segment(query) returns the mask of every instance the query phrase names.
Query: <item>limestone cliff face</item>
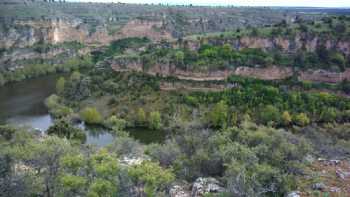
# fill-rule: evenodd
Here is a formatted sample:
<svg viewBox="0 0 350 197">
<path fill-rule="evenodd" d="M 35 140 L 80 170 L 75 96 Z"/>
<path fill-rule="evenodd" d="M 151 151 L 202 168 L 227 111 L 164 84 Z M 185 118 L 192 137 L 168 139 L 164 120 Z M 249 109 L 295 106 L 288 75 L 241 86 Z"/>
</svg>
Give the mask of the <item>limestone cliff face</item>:
<svg viewBox="0 0 350 197">
<path fill-rule="evenodd" d="M 80 19 L 76 18 L 72 19 L 66 18 L 58 18 L 56 19 L 28 20 L 24 21 L 14 21 L 12 25 L 5 31 L 0 31 L 0 48 L 20 48 L 29 47 L 37 43 L 56 44 L 66 42 L 77 41 L 84 44 L 105 45 L 114 40 L 129 37 L 148 37 L 153 40 L 170 39 L 172 38 L 171 34 L 162 29 L 162 21 L 131 20 L 118 31 L 112 34 L 108 30 L 106 24 L 98 24 L 94 30 L 90 30 L 87 25 Z"/>
<path fill-rule="evenodd" d="M 279 50 L 286 53 L 294 53 L 301 49 L 304 49 L 309 52 L 314 52 L 319 47 L 324 47 L 328 49 L 333 49 L 341 52 L 346 55 L 350 55 L 350 39 L 346 40 L 338 40 L 321 38 L 316 36 L 308 38 L 308 36 L 299 34 L 292 38 L 278 36 L 274 37 L 245 36 L 238 38 L 222 38 L 216 37 L 210 38 L 206 38 L 200 41 L 198 40 L 185 40 L 184 45 L 188 48 L 192 50 L 198 50 L 202 43 L 207 43 L 215 45 L 219 45 L 228 44 L 234 49 L 238 50 L 246 48 L 257 48 L 262 49 L 267 51 L 275 49 Z M 178 44 L 174 44 L 174 47 L 179 47 Z"/>
<path fill-rule="evenodd" d="M 295 70 L 291 67 L 272 66 L 264 67 L 248 67 L 240 66 L 235 68 L 222 70 L 210 71 L 201 71 L 183 70 L 170 63 L 158 63 L 149 68 L 144 68 L 140 59 L 136 57 L 132 58 L 124 57 L 117 57 L 106 62 L 108 66 L 111 66 L 113 70 L 120 72 L 132 71 L 143 72 L 153 75 L 166 76 L 173 76 L 181 79 L 198 81 L 219 80 L 224 80 L 232 74 L 247 77 L 251 77 L 266 80 L 283 80 L 296 75 L 300 81 L 322 82 L 327 83 L 338 83 L 344 80 L 350 80 L 350 69 L 347 69 L 343 72 L 332 72 L 324 70 L 309 70 L 305 71 L 299 70 Z"/>
<path fill-rule="evenodd" d="M 210 71 L 199 71 L 185 70 L 181 69 L 170 63 L 158 63 L 149 68 L 143 68 L 142 62 L 139 58 L 117 57 L 119 58 L 110 59 L 106 64 L 111 66 L 113 70 L 120 72 L 133 71 L 140 72 L 144 72 L 152 75 L 167 76 L 172 76 L 176 77 L 180 79 L 189 80 L 199 81 L 218 80 L 224 80 L 232 74 L 249 77 L 254 77 L 259 79 L 270 80 L 275 80 L 284 79 L 293 76 L 293 71 L 291 67 L 282 67 L 272 66 L 264 68 L 236 67 L 238 68 Z"/>
</svg>

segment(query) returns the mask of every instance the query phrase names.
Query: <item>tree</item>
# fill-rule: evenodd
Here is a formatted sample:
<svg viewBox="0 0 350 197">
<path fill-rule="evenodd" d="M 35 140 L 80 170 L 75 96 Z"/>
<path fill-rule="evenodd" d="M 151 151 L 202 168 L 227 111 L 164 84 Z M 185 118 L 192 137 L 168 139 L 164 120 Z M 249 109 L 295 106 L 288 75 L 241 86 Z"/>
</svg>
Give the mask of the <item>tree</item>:
<svg viewBox="0 0 350 197">
<path fill-rule="evenodd" d="M 334 52 L 336 53 L 332 53 L 330 56 L 330 62 L 337 65 L 338 66 L 343 70 L 345 69 L 346 60 L 343 54 L 342 54 L 338 52 Z"/>
<path fill-rule="evenodd" d="M 159 112 L 157 111 L 152 112 L 150 113 L 149 126 L 152 129 L 156 129 L 156 130 L 160 128 L 161 126 L 161 117 Z"/>
<path fill-rule="evenodd" d="M 277 123 L 279 123 L 280 119 L 280 113 L 278 109 L 272 105 L 266 105 L 260 112 L 260 121 L 265 124 L 272 122 L 276 124 Z"/>
<path fill-rule="evenodd" d="M 290 125 L 290 124 L 292 121 L 292 117 L 289 113 L 288 111 L 284 111 L 282 115 L 282 120 L 284 125 L 286 126 Z"/>
<path fill-rule="evenodd" d="M 136 123 L 139 125 L 144 126 L 146 122 L 146 115 L 144 110 L 142 109 L 144 108 L 139 108 L 136 115 Z"/>
<path fill-rule="evenodd" d="M 331 122 L 336 120 L 337 116 L 337 110 L 334 108 L 326 107 L 328 108 L 323 108 L 320 115 L 320 120 L 326 122 Z"/>
<path fill-rule="evenodd" d="M 107 119 L 107 120 L 105 124 L 108 127 L 115 131 L 123 131 L 125 128 L 127 124 L 127 122 L 125 120 L 121 119 L 114 115 Z"/>
<path fill-rule="evenodd" d="M 216 104 L 215 105 L 212 109 L 209 114 L 209 120 L 212 126 L 217 127 L 226 127 L 227 123 L 228 113 L 228 107 L 226 103 L 222 100 Z"/>
<path fill-rule="evenodd" d="M 61 77 L 57 80 L 56 85 L 56 90 L 57 94 L 62 94 L 64 92 L 65 82 L 65 81 L 64 77 Z"/>
<path fill-rule="evenodd" d="M 91 93 L 89 88 L 90 84 L 91 81 L 89 77 L 82 76 L 79 72 L 77 72 L 77 71 L 73 73 L 70 78 L 68 82 L 67 80 L 64 87 L 64 96 L 68 99 L 76 101 L 84 100 L 83 99 L 88 97 Z"/>
<path fill-rule="evenodd" d="M 181 51 L 177 51 L 175 54 L 175 61 L 176 65 L 181 66 L 184 64 L 184 53 Z"/>
<path fill-rule="evenodd" d="M 86 135 L 85 134 L 82 130 L 71 125 L 65 120 L 63 119 L 56 121 L 54 125 L 50 126 L 47 132 L 50 135 L 56 135 L 60 137 L 64 137 L 70 140 L 76 140 L 82 142 L 80 143 L 85 143 L 86 139 Z"/>
<path fill-rule="evenodd" d="M 293 117 L 293 121 L 296 122 L 294 123 L 300 126 L 305 126 L 309 124 L 310 123 L 310 119 L 308 117 L 305 113 L 300 113 L 296 115 Z"/>
<path fill-rule="evenodd" d="M 156 163 L 149 161 L 145 161 L 140 164 L 141 165 L 136 165 L 129 168 L 128 172 L 129 176 L 131 176 L 136 184 L 138 189 L 139 188 L 144 187 L 145 189 L 144 190 L 148 197 L 149 196 L 158 196 L 154 194 L 158 189 L 163 189 L 171 183 L 175 178 L 175 177 L 171 170 L 161 168 L 158 163 Z M 139 191 L 139 193 L 142 193 L 142 191 Z"/>
<path fill-rule="evenodd" d="M 88 124 L 100 124 L 102 121 L 102 117 L 100 113 L 98 112 L 96 108 L 92 107 L 87 107 L 81 111 L 80 114 L 80 115 L 84 122 L 86 122 Z"/>
</svg>

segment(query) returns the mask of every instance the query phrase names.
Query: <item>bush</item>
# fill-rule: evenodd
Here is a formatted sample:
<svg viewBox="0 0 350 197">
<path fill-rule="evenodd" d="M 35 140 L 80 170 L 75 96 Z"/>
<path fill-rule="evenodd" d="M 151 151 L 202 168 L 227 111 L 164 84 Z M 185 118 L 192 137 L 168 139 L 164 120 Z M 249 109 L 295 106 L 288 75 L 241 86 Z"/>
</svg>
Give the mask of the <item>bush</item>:
<svg viewBox="0 0 350 197">
<path fill-rule="evenodd" d="M 153 112 L 150 113 L 149 123 L 149 127 L 152 129 L 156 129 L 156 130 L 160 128 L 161 126 L 161 117 L 159 112 L 157 111 Z"/>
<path fill-rule="evenodd" d="M 76 140 L 82 142 L 80 143 L 85 143 L 86 139 L 86 135 L 85 134 L 82 130 L 71 125 L 65 120 L 61 119 L 61 120 L 56 121 L 54 125 L 50 126 L 47 132 L 50 135 L 56 135 L 60 137 L 64 137 L 71 140 Z"/>
<path fill-rule="evenodd" d="M 125 128 L 127 123 L 124 119 L 120 119 L 115 116 L 112 116 L 106 120 L 105 125 L 106 126 L 111 129 L 115 131 L 123 131 Z"/>
<path fill-rule="evenodd" d="M 271 105 L 266 105 L 260 112 L 260 122 L 261 120 L 263 124 L 266 124 L 272 122 L 275 124 L 280 122 L 280 114 L 279 109 Z"/>
<path fill-rule="evenodd" d="M 293 118 L 294 123 L 300 126 L 305 126 L 309 124 L 310 123 L 310 119 L 308 117 L 305 113 L 302 113 L 295 115 Z"/>
<path fill-rule="evenodd" d="M 64 90 L 65 85 L 65 81 L 64 77 L 61 77 L 57 80 L 56 85 L 56 90 L 57 94 L 62 94 Z"/>
<path fill-rule="evenodd" d="M 91 107 L 87 107 L 81 111 L 80 114 L 81 117 L 85 123 L 90 124 L 100 124 L 102 121 L 102 117 L 100 113 L 98 112 L 96 108 Z"/>
<path fill-rule="evenodd" d="M 228 107 L 225 101 L 221 101 L 216 104 L 215 105 L 212 109 L 209 114 L 209 120 L 212 126 L 217 127 L 226 127 L 227 123 L 228 115 Z"/>
<path fill-rule="evenodd" d="M 49 110 L 50 114 L 54 116 L 54 117 L 58 117 L 58 118 L 62 117 L 66 117 L 72 114 L 73 113 L 73 109 L 64 105 L 60 103 L 60 97 L 54 94 L 50 96 L 45 100 L 45 104 Z"/>
</svg>

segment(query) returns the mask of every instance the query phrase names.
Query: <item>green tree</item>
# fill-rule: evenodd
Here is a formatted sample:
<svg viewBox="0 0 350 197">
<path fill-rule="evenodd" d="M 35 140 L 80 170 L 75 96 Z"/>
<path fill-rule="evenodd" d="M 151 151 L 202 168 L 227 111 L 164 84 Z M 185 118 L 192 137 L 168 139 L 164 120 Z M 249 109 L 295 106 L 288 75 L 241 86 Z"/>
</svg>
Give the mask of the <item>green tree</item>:
<svg viewBox="0 0 350 197">
<path fill-rule="evenodd" d="M 184 52 L 180 51 L 177 51 L 175 54 L 175 61 L 176 65 L 182 66 L 184 63 Z"/>
<path fill-rule="evenodd" d="M 71 196 L 75 196 L 81 194 L 84 189 L 87 180 L 85 177 L 67 174 L 60 177 L 60 181 L 64 189 L 66 194 L 71 194 Z"/>
<path fill-rule="evenodd" d="M 80 129 L 73 126 L 63 119 L 56 121 L 54 125 L 50 126 L 47 131 L 48 134 L 51 135 L 56 135 L 60 137 L 64 137 L 71 140 L 76 140 L 82 142 L 80 143 L 85 143 L 86 139 L 86 136 L 84 132 Z"/>
<path fill-rule="evenodd" d="M 140 125 L 144 126 L 146 122 L 146 115 L 144 110 L 142 109 L 144 108 L 139 108 L 137 111 L 136 118 L 136 122 L 139 126 Z"/>
<path fill-rule="evenodd" d="M 107 119 L 106 123 L 105 121 L 105 126 L 109 127 L 110 128 L 115 131 L 123 131 L 125 128 L 127 124 L 127 122 L 125 120 L 121 119 L 114 115 Z"/>
<path fill-rule="evenodd" d="M 61 77 L 57 80 L 56 85 L 56 90 L 57 94 L 62 94 L 64 90 L 65 85 L 65 81 L 64 77 Z"/>
<path fill-rule="evenodd" d="M 291 125 L 290 124 L 292 121 L 292 117 L 289 113 L 288 111 L 284 111 L 282 115 L 282 121 L 285 126 Z"/>
<path fill-rule="evenodd" d="M 110 181 L 103 179 L 97 179 L 93 181 L 89 188 L 88 197 L 113 197 L 116 192 L 117 192 L 116 189 L 115 185 L 113 185 Z"/>
<path fill-rule="evenodd" d="M 310 123 L 310 119 L 308 117 L 305 113 L 300 113 L 296 115 L 293 117 L 293 121 L 296 122 L 294 123 L 300 126 L 305 126 L 309 124 Z"/>
<path fill-rule="evenodd" d="M 128 171 L 129 176 L 133 178 L 137 185 L 137 187 L 143 187 L 145 188 L 145 192 L 149 197 L 154 196 L 156 196 L 155 192 L 160 189 L 163 189 L 171 183 L 175 178 L 175 177 L 171 170 L 160 167 L 158 163 L 156 163 L 148 161 L 143 161 L 142 164 L 130 167 Z"/>
<path fill-rule="evenodd" d="M 100 113 L 98 112 L 96 108 L 92 107 L 87 107 L 81 111 L 80 114 L 80 115 L 83 120 L 84 121 L 89 124 L 100 124 L 102 121 L 102 117 Z"/>
<path fill-rule="evenodd" d="M 161 117 L 159 112 L 157 111 L 152 112 L 150 114 L 149 123 L 149 127 L 153 129 L 159 129 L 161 126 Z"/>
<path fill-rule="evenodd" d="M 329 107 L 327 108 L 323 108 L 320 115 L 320 120 L 326 122 L 331 122 L 336 120 L 337 116 L 337 110 L 335 108 L 331 108 Z"/>
<path fill-rule="evenodd" d="M 227 123 L 228 113 L 228 107 L 226 103 L 222 100 L 223 101 L 218 102 L 212 109 L 209 114 L 209 120 L 211 124 L 215 127 L 226 127 Z"/>
<path fill-rule="evenodd" d="M 330 55 L 330 59 L 331 63 L 335 64 L 341 68 L 342 69 L 344 69 L 345 68 L 346 60 L 344 56 L 342 55 L 344 54 L 339 53 L 335 52 L 337 53 L 334 53 Z"/>
<path fill-rule="evenodd" d="M 260 112 L 260 121 L 265 124 L 272 122 L 276 124 L 277 123 L 279 123 L 280 119 L 280 113 L 278 109 L 272 105 L 266 105 Z"/>
</svg>

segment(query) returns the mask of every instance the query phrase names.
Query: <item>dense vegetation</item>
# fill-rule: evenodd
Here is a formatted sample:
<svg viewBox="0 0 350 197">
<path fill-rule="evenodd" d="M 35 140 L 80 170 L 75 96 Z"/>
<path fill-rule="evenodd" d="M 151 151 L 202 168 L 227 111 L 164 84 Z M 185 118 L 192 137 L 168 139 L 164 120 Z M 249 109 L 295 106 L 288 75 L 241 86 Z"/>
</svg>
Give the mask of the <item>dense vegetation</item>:
<svg viewBox="0 0 350 197">
<path fill-rule="evenodd" d="M 31 78 L 50 74 L 55 73 L 67 72 L 71 72 L 74 70 L 78 70 L 80 67 L 81 69 L 92 66 L 92 61 L 90 56 L 84 56 L 82 57 L 74 57 L 66 60 L 64 63 L 60 64 L 54 64 L 54 65 L 46 63 L 36 63 L 30 64 L 30 63 L 21 68 L 20 68 L 13 70 L 1 70 L 0 73 L 0 85 L 3 85 L 10 82 L 16 82 Z"/>
<path fill-rule="evenodd" d="M 343 71 L 350 66 L 350 60 L 344 52 L 318 45 L 314 51 L 304 48 L 290 52 L 277 48 L 262 49 L 256 48 L 236 48 L 232 42 L 245 36 L 274 39 L 275 37 L 294 38 L 297 34 L 308 40 L 316 36 L 322 39 L 348 40 L 350 17 L 327 17 L 319 21 L 311 22 L 298 17 L 296 22 L 284 21 L 276 25 L 258 29 L 251 27 L 218 34 L 180 38 L 191 30 L 183 29 L 188 26 L 188 12 L 180 14 L 169 9 L 172 24 L 166 28 L 181 28 L 173 33 L 180 37 L 177 41 L 153 43 L 147 38 L 128 38 L 114 41 L 108 46 L 94 49 L 90 56 L 75 57 L 60 64 L 39 63 L 0 73 L 0 85 L 55 72 L 71 72 L 70 77 L 62 77 L 57 80 L 56 93 L 44 100 L 54 123 L 43 133 L 31 128 L 0 125 L 0 196 L 69 196 L 107 197 L 122 196 L 168 196 L 172 187 L 184 184 L 189 189 L 199 177 L 214 177 L 222 190 L 208 196 L 268 197 L 285 196 L 293 190 L 311 190 L 311 184 L 318 183 L 322 175 L 308 172 L 316 158 L 339 159 L 348 159 L 350 152 L 350 100 L 344 93 L 350 93 L 350 82 L 344 81 L 339 84 L 320 84 L 298 81 L 295 76 L 282 80 L 269 81 L 233 76 L 221 81 L 193 81 L 147 74 L 142 72 L 115 72 L 110 65 L 112 60 L 137 59 L 145 72 L 157 64 L 174 65 L 184 71 L 219 71 L 244 66 L 248 67 L 291 66 L 296 70 L 320 68 L 335 71 Z M 88 137 L 84 128 L 89 126 L 103 128 L 114 138 L 113 143 L 100 147 L 87 144 Z M 129 129 L 141 128 L 164 134 L 165 138 L 158 142 L 143 144 L 131 137 Z M 55 45 L 34 44 L 34 50 L 45 53 Z M 67 8 L 66 13 L 75 13 L 79 6 L 67 4 L 58 5 L 60 9 Z M 115 15 L 113 9 L 119 10 L 123 5 L 112 5 L 108 12 L 100 15 L 107 18 Z M 126 8 L 140 12 L 137 6 L 126 5 L 121 14 L 134 16 Z M 85 12 L 78 16 L 86 19 L 94 18 L 95 12 Z M 69 48 L 79 49 L 83 46 L 78 43 L 69 43 Z M 151 10 L 162 10 L 163 6 L 142 6 Z M 199 46 L 193 50 L 188 45 L 193 39 Z M 116 23 L 125 22 L 127 18 L 118 19 Z M 348 195 L 340 190 L 339 195 Z M 98 5 L 96 11 L 104 6 Z M 51 6 L 43 3 L 38 5 Z"/>
</svg>

